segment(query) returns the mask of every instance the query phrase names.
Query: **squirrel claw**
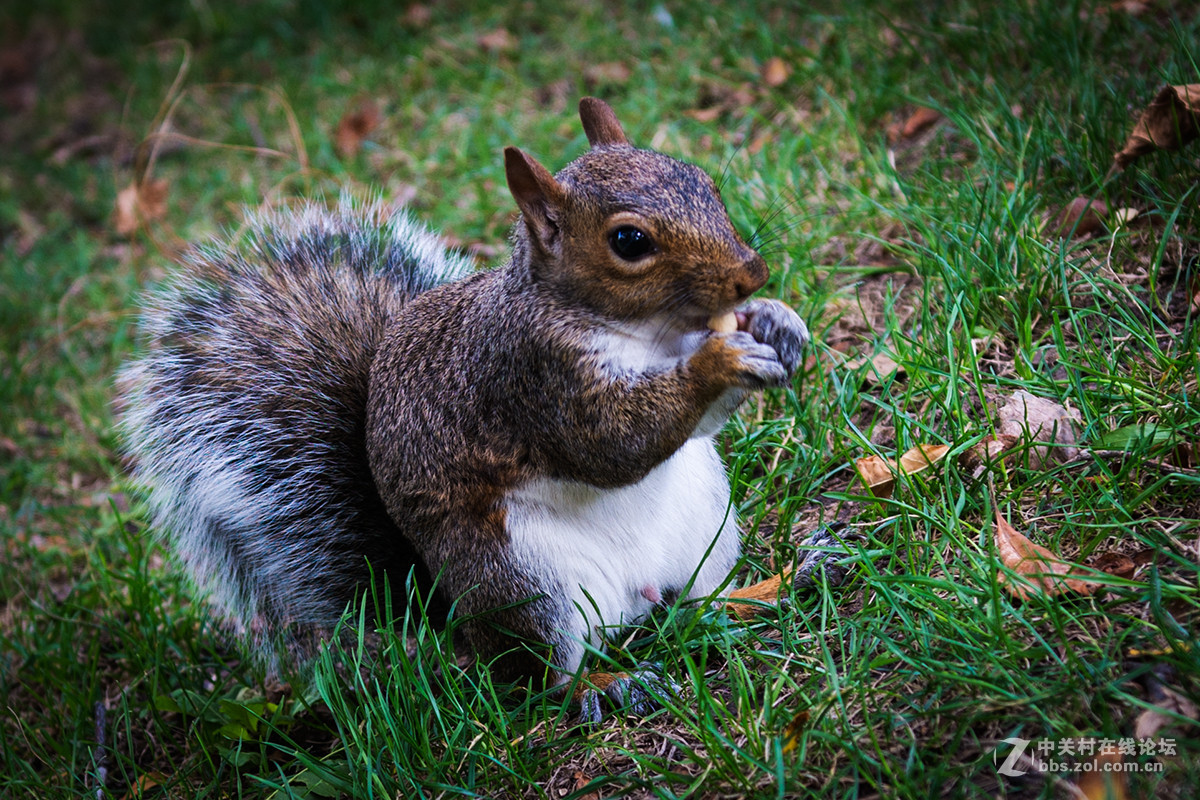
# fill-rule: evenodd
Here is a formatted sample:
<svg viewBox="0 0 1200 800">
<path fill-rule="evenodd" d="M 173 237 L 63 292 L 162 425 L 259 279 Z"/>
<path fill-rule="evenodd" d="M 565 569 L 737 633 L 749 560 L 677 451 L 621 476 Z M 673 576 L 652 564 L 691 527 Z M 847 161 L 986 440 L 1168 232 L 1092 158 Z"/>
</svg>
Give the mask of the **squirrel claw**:
<svg viewBox="0 0 1200 800">
<path fill-rule="evenodd" d="M 812 532 L 801 544 L 805 549 L 801 550 L 792 581 L 793 589 L 808 589 L 820 584 L 822 575 L 829 586 L 838 586 L 845 581 L 853 565 L 841 562 L 842 557 L 853 554 L 852 550 L 847 546 L 849 541 L 861 540 L 863 536 L 854 532 L 846 532 L 845 524 L 838 523 L 830 525 L 823 525 Z"/>
<path fill-rule="evenodd" d="M 771 346 L 755 339 L 752 334 L 744 331 L 739 331 L 731 333 L 718 334 L 739 351 L 739 380 L 744 387 L 754 389 L 784 385 L 787 380 L 788 374 L 786 366 L 781 363 L 777 351 Z"/>
<path fill-rule="evenodd" d="M 608 705 L 615 709 L 638 716 L 644 716 L 663 706 L 663 698 L 678 695 L 681 687 L 671 678 L 662 672 L 662 664 L 642 661 L 633 671 L 626 673 L 593 673 L 590 677 L 595 686 L 584 688 L 576 694 L 579 705 L 579 722 L 587 727 L 598 725 L 604 715 L 600 696 L 607 698 Z"/>
<path fill-rule="evenodd" d="M 810 337 L 807 327 L 797 313 L 781 301 L 770 299 L 758 299 L 750 301 L 737 312 L 748 319 L 745 329 L 756 341 L 773 348 L 789 379 L 795 373 L 802 360 L 802 349 Z"/>
</svg>

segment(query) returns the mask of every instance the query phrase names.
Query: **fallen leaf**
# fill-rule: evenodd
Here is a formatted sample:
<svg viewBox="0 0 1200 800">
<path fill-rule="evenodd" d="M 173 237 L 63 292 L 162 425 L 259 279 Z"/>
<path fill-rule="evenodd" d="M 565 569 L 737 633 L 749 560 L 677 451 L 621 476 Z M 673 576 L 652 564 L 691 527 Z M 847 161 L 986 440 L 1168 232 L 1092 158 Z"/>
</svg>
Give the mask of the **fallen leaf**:
<svg viewBox="0 0 1200 800">
<path fill-rule="evenodd" d="M 1200 719 L 1200 710 L 1194 702 L 1155 679 L 1150 685 L 1151 700 L 1156 708 L 1143 710 L 1137 717 L 1135 724 L 1134 739 L 1148 739 L 1154 737 L 1162 728 L 1175 724 L 1180 724 L 1179 716 L 1195 721 Z"/>
<path fill-rule="evenodd" d="M 169 185 L 165 178 L 137 183 L 132 182 L 118 193 L 115 206 L 114 223 L 116 232 L 121 235 L 130 235 L 139 229 L 144 223 L 162 218 L 166 212 L 166 198 Z"/>
<path fill-rule="evenodd" d="M 1032 445 L 1028 451 L 1029 465 L 1036 470 L 1055 458 L 1064 462 L 1078 456 L 1076 425 L 1078 413 L 1067 410 L 1059 403 L 1035 396 L 1023 390 L 1017 390 L 998 412 L 1000 423 L 998 430 L 1001 434 L 1015 437 L 1020 442 Z"/>
<path fill-rule="evenodd" d="M 795 715 L 789 722 L 785 728 L 783 734 L 783 741 L 782 752 L 787 753 L 794 749 L 797 746 L 799 738 L 802 733 L 808 726 L 810 716 L 808 710 L 802 710 Z"/>
<path fill-rule="evenodd" d="M 997 434 L 974 444 L 959 457 L 959 464 L 961 468 L 977 477 L 988 465 L 993 463 L 1014 447 L 1019 440 L 1019 437 L 1006 434 Z"/>
<path fill-rule="evenodd" d="M 773 141 L 775 135 L 770 131 L 765 131 L 760 133 L 752 140 L 746 149 L 749 155 L 756 155 L 763 150 L 765 146 Z"/>
<path fill-rule="evenodd" d="M 583 72 L 585 81 L 588 85 L 594 87 L 600 84 L 623 84 L 629 81 L 632 76 L 631 70 L 624 62 L 614 61 L 592 64 L 584 68 Z"/>
<path fill-rule="evenodd" d="M 1126 579 L 1132 579 L 1138 566 L 1131 557 L 1122 553 L 1106 552 L 1092 557 L 1088 560 L 1087 565 L 1092 569 Z"/>
<path fill-rule="evenodd" d="M 1124 207 L 1112 212 L 1111 216 L 1113 223 L 1116 227 L 1125 227 L 1140 215 L 1140 210 L 1132 207 Z"/>
<path fill-rule="evenodd" d="M 1070 201 L 1058 216 L 1054 230 L 1059 237 L 1083 237 L 1106 232 L 1104 220 L 1109 214 L 1109 209 L 1103 201 L 1077 197 Z"/>
<path fill-rule="evenodd" d="M 477 43 L 484 51 L 493 53 L 513 51 L 518 47 L 518 40 L 505 28 L 502 27 L 481 35 L 476 39 Z"/>
<path fill-rule="evenodd" d="M 137 800 L 143 797 L 149 792 L 168 780 L 163 774 L 154 772 L 139 774 L 130 787 L 130 791 L 123 796 L 123 800 Z"/>
<path fill-rule="evenodd" d="M 401 18 L 403 24 L 408 27 L 420 29 L 428 26 L 432 19 L 432 11 L 428 6 L 421 4 L 413 4 L 407 8 Z"/>
<path fill-rule="evenodd" d="M 879 351 L 869 358 L 863 357 L 854 359 L 846 363 L 845 368 L 850 371 L 854 371 L 865 365 L 869 365 L 870 369 L 864 371 L 863 378 L 867 383 L 874 385 L 880 385 L 886 382 L 894 376 L 902 375 L 905 371 L 887 352 Z"/>
<path fill-rule="evenodd" d="M 1122 149 L 1113 157 L 1116 168 L 1123 169 L 1136 158 L 1157 149 L 1174 150 L 1182 147 L 1200 135 L 1200 84 L 1163 86 L 1153 101 L 1146 107 Z"/>
<path fill-rule="evenodd" d="M 1176 645 L 1163 648 L 1142 649 L 1136 648 L 1129 648 L 1126 652 L 1126 657 L 1132 659 L 1157 659 L 1164 656 L 1177 655 L 1186 655 L 1190 653 L 1190 645 L 1186 642 L 1181 642 Z"/>
<path fill-rule="evenodd" d="M 896 478 L 894 464 L 889 460 L 877 455 L 872 455 L 856 459 L 855 467 L 863 483 L 875 497 L 884 498 L 890 497 L 894 488 Z"/>
<path fill-rule="evenodd" d="M 874 455 L 856 459 L 855 468 L 863 482 L 874 497 L 886 498 L 891 496 L 897 476 L 915 474 L 926 469 L 942 460 L 951 448 L 946 445 L 926 445 L 916 446 L 908 450 L 895 461 Z"/>
<path fill-rule="evenodd" d="M 904 122 L 893 125 L 888 131 L 888 140 L 893 143 L 906 139 L 911 139 L 928 129 L 942 119 L 941 113 L 931 108 L 925 107 L 918 107 Z"/>
<path fill-rule="evenodd" d="M 685 111 L 684 115 L 696 121 L 703 123 L 708 123 L 716 120 L 720 115 L 723 110 L 719 107 L 708 107 L 710 108 L 694 109 Z"/>
<path fill-rule="evenodd" d="M 350 158 L 357 154 L 365 138 L 380 124 L 382 116 L 375 102 L 369 98 L 360 98 L 353 107 L 344 114 L 337 125 L 334 135 L 335 146 L 343 157 Z"/>
<path fill-rule="evenodd" d="M 922 444 L 908 450 L 899 459 L 899 468 L 903 474 L 916 474 L 934 465 L 943 459 L 950 449 L 949 445 L 938 445 Z"/>
<path fill-rule="evenodd" d="M 586 787 L 590 783 L 590 779 L 581 771 L 576 771 L 572 774 L 575 780 L 575 791 L 578 792 Z M 583 795 L 576 795 L 579 800 L 599 800 L 600 796 L 599 793 L 594 791 Z"/>
<path fill-rule="evenodd" d="M 1014 528 L 1003 518 L 997 508 L 994 538 L 1001 563 L 1017 575 L 1013 577 L 1006 572 L 998 571 L 997 581 L 1013 596 L 1023 600 L 1037 593 L 1054 596 L 1070 590 L 1083 594 L 1090 594 L 1096 588 L 1094 584 L 1076 578 L 1066 577 L 1077 573 L 1083 568 L 1063 560 L 1047 548 L 1034 543 Z"/>
<path fill-rule="evenodd" d="M 790 70 L 786 63 L 779 57 L 772 57 L 762 66 L 761 75 L 764 84 L 769 87 L 774 88 L 783 84 L 789 76 Z"/>
</svg>

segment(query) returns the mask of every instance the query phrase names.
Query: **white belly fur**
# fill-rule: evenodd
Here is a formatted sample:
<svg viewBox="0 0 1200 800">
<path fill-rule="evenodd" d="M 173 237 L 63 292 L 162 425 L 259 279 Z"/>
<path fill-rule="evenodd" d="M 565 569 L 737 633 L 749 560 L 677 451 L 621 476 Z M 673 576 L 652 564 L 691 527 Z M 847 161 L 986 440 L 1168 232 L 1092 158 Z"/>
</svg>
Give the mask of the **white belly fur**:
<svg viewBox="0 0 1200 800">
<path fill-rule="evenodd" d="M 683 590 L 695 574 L 688 597 L 709 595 L 727 576 L 739 555 L 738 523 L 729 502 L 729 482 L 711 437 L 690 439 L 672 456 L 636 484 L 615 489 L 602 489 L 579 483 L 538 478 L 506 494 L 507 528 L 514 554 L 533 563 L 551 566 L 557 583 L 568 595 L 568 607 L 576 607 L 576 627 L 565 631 L 556 662 L 571 670 L 584 655 L 580 640 L 600 643 L 594 632 L 600 626 L 620 626 L 634 622 L 651 611 L 653 594 Z"/>
</svg>

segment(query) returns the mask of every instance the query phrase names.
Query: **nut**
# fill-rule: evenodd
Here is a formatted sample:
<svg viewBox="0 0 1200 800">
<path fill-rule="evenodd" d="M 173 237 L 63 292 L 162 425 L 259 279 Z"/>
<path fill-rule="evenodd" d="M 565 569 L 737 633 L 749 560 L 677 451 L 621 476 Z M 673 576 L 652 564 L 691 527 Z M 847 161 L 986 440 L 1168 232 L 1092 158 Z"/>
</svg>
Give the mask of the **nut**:
<svg viewBox="0 0 1200 800">
<path fill-rule="evenodd" d="M 731 333 L 738 330 L 738 321 L 736 313 L 731 311 L 724 314 L 715 315 L 710 318 L 707 323 L 707 327 L 714 332 L 723 333 Z"/>
</svg>

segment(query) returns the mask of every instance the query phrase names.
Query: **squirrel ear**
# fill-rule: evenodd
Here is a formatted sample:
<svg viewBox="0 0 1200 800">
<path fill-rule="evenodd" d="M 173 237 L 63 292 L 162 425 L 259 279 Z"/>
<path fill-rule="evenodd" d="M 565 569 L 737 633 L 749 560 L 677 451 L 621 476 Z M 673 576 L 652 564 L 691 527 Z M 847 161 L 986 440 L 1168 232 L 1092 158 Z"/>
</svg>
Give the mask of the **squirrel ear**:
<svg viewBox="0 0 1200 800">
<path fill-rule="evenodd" d="M 518 148 L 509 146 L 505 148 L 505 166 L 508 186 L 522 213 L 525 223 L 534 242 L 545 254 L 552 255 L 557 249 L 560 231 L 558 221 L 559 213 L 565 199 L 565 191 L 546 168 Z"/>
<path fill-rule="evenodd" d="M 628 140 L 612 108 L 602 100 L 594 97 L 583 97 L 579 104 L 579 113 L 584 130 L 591 146 L 629 146 Z"/>
</svg>

